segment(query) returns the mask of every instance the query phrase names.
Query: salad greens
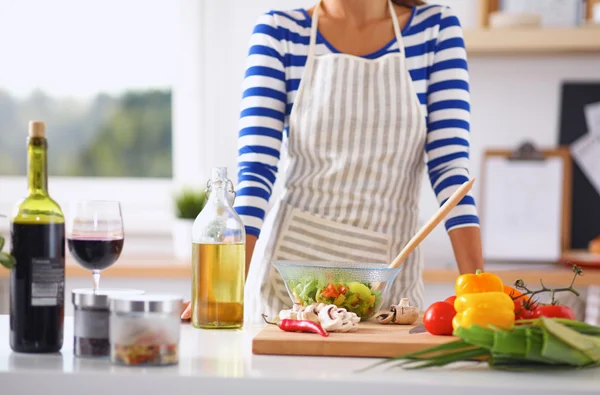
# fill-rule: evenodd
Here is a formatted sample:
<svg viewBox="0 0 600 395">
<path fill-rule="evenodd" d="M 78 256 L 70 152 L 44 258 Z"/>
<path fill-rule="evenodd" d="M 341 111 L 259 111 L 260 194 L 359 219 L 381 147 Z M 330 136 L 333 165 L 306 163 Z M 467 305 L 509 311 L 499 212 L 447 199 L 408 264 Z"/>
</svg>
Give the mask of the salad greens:
<svg viewBox="0 0 600 395">
<path fill-rule="evenodd" d="M 342 281 L 328 282 L 324 282 L 313 278 L 305 280 L 289 280 L 288 285 L 293 296 L 293 303 L 305 306 L 315 303 L 333 304 L 350 312 L 356 313 L 362 319 L 367 319 L 372 317 L 377 311 L 382 301 L 381 292 L 372 288 L 369 283 L 363 283 L 355 281 L 347 282 Z"/>
</svg>

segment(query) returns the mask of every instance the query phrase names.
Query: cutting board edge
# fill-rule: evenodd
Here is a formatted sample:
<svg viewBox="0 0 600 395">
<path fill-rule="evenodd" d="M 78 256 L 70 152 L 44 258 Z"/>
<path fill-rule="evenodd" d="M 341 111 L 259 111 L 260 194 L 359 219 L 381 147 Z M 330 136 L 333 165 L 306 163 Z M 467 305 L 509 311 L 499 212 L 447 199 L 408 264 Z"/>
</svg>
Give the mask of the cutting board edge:
<svg viewBox="0 0 600 395">
<path fill-rule="evenodd" d="M 448 343 L 458 339 L 449 335 L 448 337 L 440 338 L 434 343 L 419 341 L 404 343 L 376 342 L 369 344 L 359 344 L 355 347 L 351 346 L 348 341 L 340 342 L 328 342 L 325 338 L 322 341 L 305 343 L 302 347 L 298 347 L 295 343 L 288 340 L 263 338 L 254 338 L 252 342 L 252 354 L 257 355 L 303 356 L 324 357 L 341 357 L 364 358 L 389 358 L 419 351 L 442 344 Z M 415 335 L 414 340 L 422 340 Z"/>
<path fill-rule="evenodd" d="M 410 329 L 418 325 L 418 323 L 404 326 L 386 325 L 371 322 L 363 324 L 357 333 L 331 333 L 329 337 L 325 338 L 315 334 L 305 333 L 287 333 L 275 326 L 266 326 L 257 334 L 253 337 L 251 347 L 252 355 L 308 356 L 319 357 L 385 358 L 393 357 L 426 349 L 450 342 L 459 338 L 451 336 L 434 336 L 428 333 L 409 334 Z"/>
</svg>

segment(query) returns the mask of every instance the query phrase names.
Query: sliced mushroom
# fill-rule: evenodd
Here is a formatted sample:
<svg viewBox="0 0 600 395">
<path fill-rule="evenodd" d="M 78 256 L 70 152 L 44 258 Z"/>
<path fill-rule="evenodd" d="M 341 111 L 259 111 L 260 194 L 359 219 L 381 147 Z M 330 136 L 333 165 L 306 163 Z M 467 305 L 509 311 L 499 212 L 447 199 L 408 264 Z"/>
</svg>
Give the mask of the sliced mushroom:
<svg viewBox="0 0 600 395">
<path fill-rule="evenodd" d="M 294 304 L 291 310 L 294 312 L 300 312 L 305 310 L 305 307 L 300 304 Z"/>
<path fill-rule="evenodd" d="M 407 298 L 402 298 L 399 305 L 392 306 L 392 310 L 394 311 L 394 317 L 393 321 L 395 324 L 406 325 L 410 325 L 414 323 L 418 319 L 419 313 L 417 308 L 413 306 L 410 306 L 409 299 Z"/>
<path fill-rule="evenodd" d="M 314 311 L 306 310 L 298 313 L 297 319 L 300 320 L 304 320 L 316 322 L 316 323 L 320 323 L 320 321 L 318 316 Z"/>
<path fill-rule="evenodd" d="M 358 323 L 360 322 L 360 318 L 354 313 L 341 308 L 342 309 L 338 309 L 338 313 L 342 318 L 343 324 L 339 331 L 340 332 L 354 332 L 358 330 Z"/>
<path fill-rule="evenodd" d="M 290 309 L 291 310 L 281 310 L 279 314 L 279 319 L 282 320 L 286 319 L 291 320 L 296 320 L 297 318 L 297 312 Z"/>
<path fill-rule="evenodd" d="M 358 330 L 358 325 L 360 318 L 354 312 L 349 312 L 343 308 L 339 308 L 333 304 L 329 305 L 322 303 L 314 303 L 306 307 L 300 306 L 295 306 L 289 310 L 282 310 L 279 315 L 279 319 L 307 320 L 319 323 L 328 332 L 354 332 Z"/>
<path fill-rule="evenodd" d="M 383 313 L 378 314 L 376 318 L 379 323 L 382 324 L 388 324 L 392 323 L 395 319 L 395 317 L 396 313 L 394 309 L 391 310 Z"/>
<path fill-rule="evenodd" d="M 338 309 L 336 305 L 328 305 L 320 311 L 318 316 L 322 326 L 326 331 L 331 332 L 335 331 L 341 328 L 343 323 L 342 318 L 338 313 L 337 309 Z"/>
</svg>

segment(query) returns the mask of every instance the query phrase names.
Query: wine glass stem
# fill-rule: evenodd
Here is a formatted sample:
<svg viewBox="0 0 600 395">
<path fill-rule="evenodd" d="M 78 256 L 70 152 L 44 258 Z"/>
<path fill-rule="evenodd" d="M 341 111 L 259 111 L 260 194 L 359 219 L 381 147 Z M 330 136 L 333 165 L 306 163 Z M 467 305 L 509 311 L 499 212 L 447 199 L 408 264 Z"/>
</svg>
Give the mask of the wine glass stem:
<svg viewBox="0 0 600 395">
<path fill-rule="evenodd" d="M 94 290 L 97 290 L 99 288 L 100 274 L 100 270 L 93 270 L 94 288 Z"/>
</svg>

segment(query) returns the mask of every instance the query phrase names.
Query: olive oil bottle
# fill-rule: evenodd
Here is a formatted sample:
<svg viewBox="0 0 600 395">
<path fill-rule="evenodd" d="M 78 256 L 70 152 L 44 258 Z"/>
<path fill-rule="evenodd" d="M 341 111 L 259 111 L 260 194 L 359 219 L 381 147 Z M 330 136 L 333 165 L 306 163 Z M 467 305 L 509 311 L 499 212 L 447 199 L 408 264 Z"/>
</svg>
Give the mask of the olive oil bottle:
<svg viewBox="0 0 600 395">
<path fill-rule="evenodd" d="M 48 191 L 47 145 L 45 123 L 33 120 L 29 125 L 29 132 L 27 140 L 28 158 L 28 195 L 16 204 L 11 215 L 11 254 L 16 258 L 16 265 L 11 269 L 10 280 L 10 345 L 13 351 L 33 353 L 57 352 L 62 348 L 63 342 L 65 261 L 65 237 L 64 216 L 60 206 L 51 198 Z"/>
<path fill-rule="evenodd" d="M 227 172 L 225 168 L 214 168 L 207 189 L 209 197 L 205 206 L 194 222 L 192 234 L 193 241 L 192 250 L 192 275 L 191 322 L 194 327 L 208 329 L 234 329 L 243 327 L 245 267 L 245 228 L 240 218 L 233 208 L 229 196 L 234 193 L 231 181 L 227 179 Z"/>
</svg>

